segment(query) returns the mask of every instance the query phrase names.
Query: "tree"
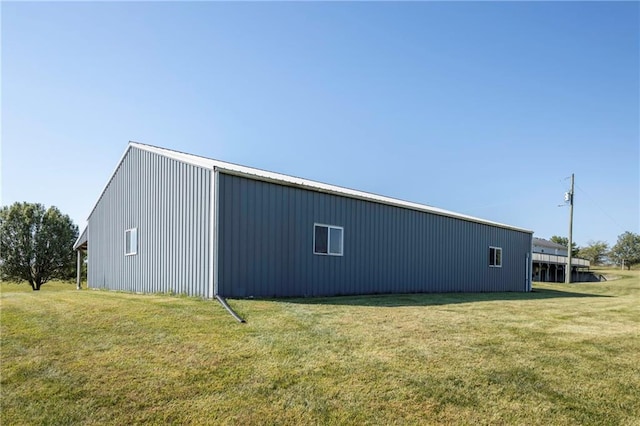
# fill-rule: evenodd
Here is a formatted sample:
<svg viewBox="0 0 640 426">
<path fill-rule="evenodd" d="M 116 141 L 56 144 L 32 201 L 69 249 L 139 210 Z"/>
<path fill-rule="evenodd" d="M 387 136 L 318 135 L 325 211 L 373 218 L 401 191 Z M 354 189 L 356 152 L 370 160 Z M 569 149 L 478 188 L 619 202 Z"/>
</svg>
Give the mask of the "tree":
<svg viewBox="0 0 640 426">
<path fill-rule="evenodd" d="M 603 264 L 608 253 L 609 247 L 607 242 L 601 241 L 589 241 L 587 246 L 579 249 L 577 256 L 581 258 L 589 260 L 593 265 Z"/>
<path fill-rule="evenodd" d="M 568 247 L 568 238 L 554 235 L 549 240 L 553 242 L 564 246 L 565 248 Z M 573 257 L 577 256 L 579 249 L 574 241 L 573 243 L 572 241 L 572 255 Z"/>
<path fill-rule="evenodd" d="M 616 264 L 626 266 L 628 270 L 634 265 L 640 263 L 640 235 L 628 231 L 618 236 L 617 244 L 612 247 L 609 255 Z"/>
<path fill-rule="evenodd" d="M 53 278 L 68 278 L 73 271 L 74 259 L 73 245 L 78 236 L 78 228 L 67 215 L 63 215 L 57 208 L 53 206 L 46 210 L 43 205 L 23 202 L 0 208 L 0 276 L 4 279 L 8 279 L 20 281 L 28 281 L 34 291 L 40 290 L 41 285 Z"/>
</svg>

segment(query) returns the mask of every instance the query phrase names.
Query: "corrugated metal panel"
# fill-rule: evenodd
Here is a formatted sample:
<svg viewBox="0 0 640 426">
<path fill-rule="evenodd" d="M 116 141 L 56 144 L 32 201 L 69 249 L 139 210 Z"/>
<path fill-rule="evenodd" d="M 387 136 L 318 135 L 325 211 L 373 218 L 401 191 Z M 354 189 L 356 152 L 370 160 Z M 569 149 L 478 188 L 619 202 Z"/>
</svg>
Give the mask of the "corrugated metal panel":
<svg viewBox="0 0 640 426">
<path fill-rule="evenodd" d="M 168 292 L 209 297 L 209 258 L 211 171 L 133 147 L 129 149 L 106 188 L 88 220 L 89 249 L 88 262 L 88 282 L 91 287 L 146 293 Z M 133 256 L 124 256 L 124 232 L 130 228 L 138 228 L 138 254 Z"/>
<path fill-rule="evenodd" d="M 531 233 L 523 232 L 400 207 L 286 186 L 219 173 L 219 293 L 224 296 L 237 297 L 313 296 L 351 294 L 428 292 L 524 291 L 528 289 L 525 277 L 528 254 L 531 250 Z M 313 254 L 313 223 L 331 224 L 344 227 L 344 256 L 322 256 Z M 488 266 L 489 246 L 502 247 L 503 265 L 500 269 Z"/>
<path fill-rule="evenodd" d="M 131 142 L 128 147 L 147 151 L 188 164 L 209 169 L 216 169 L 227 174 L 231 174 L 287 186 L 293 186 L 320 192 L 333 194 L 385 204 L 424 211 L 435 214 L 511 229 L 532 233 L 533 232 L 519 228 L 449 211 L 435 207 L 351 189 L 300 178 L 239 165 L 154 146 Z"/>
</svg>

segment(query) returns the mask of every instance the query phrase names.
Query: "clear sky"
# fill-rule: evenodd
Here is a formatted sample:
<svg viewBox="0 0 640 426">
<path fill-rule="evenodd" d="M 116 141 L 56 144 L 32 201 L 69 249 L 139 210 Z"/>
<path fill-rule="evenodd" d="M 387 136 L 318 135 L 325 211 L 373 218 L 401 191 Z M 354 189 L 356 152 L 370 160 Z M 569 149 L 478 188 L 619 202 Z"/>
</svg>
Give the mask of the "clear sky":
<svg viewBox="0 0 640 426">
<path fill-rule="evenodd" d="M 622 231 L 640 232 L 640 84 L 640 6 L 638 2 L 336 3 L 174 3 L 140 2 L 21 3 L 1 2 L 2 205 L 24 200 L 57 206 L 81 227 L 130 140 L 412 201 L 530 229 L 542 238 L 568 234 L 568 207 L 560 207 L 572 172 L 577 176 L 574 239 L 581 246 L 594 239 L 613 243 Z"/>
</svg>

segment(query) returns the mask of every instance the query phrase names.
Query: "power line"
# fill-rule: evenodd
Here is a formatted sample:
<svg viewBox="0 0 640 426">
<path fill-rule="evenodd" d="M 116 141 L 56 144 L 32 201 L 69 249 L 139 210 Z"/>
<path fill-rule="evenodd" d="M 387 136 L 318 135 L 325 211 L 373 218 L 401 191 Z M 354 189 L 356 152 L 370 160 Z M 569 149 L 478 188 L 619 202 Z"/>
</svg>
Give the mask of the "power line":
<svg viewBox="0 0 640 426">
<path fill-rule="evenodd" d="M 601 207 L 589 194 L 578 185 L 577 184 L 575 185 L 584 195 L 588 196 L 587 197 L 592 203 L 596 207 L 615 224 L 619 229 L 620 230 L 624 232 L 625 230 L 618 222 Z"/>
</svg>

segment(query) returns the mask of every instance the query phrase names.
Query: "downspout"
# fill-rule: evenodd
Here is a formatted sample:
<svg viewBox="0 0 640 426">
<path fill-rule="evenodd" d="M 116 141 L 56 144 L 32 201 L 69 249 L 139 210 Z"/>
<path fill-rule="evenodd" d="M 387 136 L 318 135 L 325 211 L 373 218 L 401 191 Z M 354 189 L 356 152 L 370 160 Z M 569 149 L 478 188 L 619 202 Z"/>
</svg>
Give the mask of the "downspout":
<svg viewBox="0 0 640 426">
<path fill-rule="evenodd" d="M 210 267 L 209 284 L 209 293 L 210 297 L 214 297 L 238 322 L 243 323 L 247 322 L 242 318 L 231 308 L 223 297 L 218 294 L 218 234 L 219 212 L 218 193 L 219 195 L 219 172 L 216 166 L 214 167 L 211 174 L 211 194 L 210 207 L 211 211 L 210 232 L 210 252 L 209 263 Z"/>
<path fill-rule="evenodd" d="M 209 268 L 208 285 L 208 298 L 213 298 L 216 292 L 215 285 L 215 277 L 217 270 L 215 263 L 215 260 L 217 256 L 217 246 L 216 248 L 217 235 L 216 231 L 217 225 L 217 205 L 216 200 L 217 192 L 216 190 L 217 174 L 215 167 L 211 170 L 210 181 L 210 202 L 209 211 L 210 215 L 209 228 L 209 255 L 208 264 Z"/>
<path fill-rule="evenodd" d="M 531 267 L 530 254 L 528 253 L 526 254 L 525 275 L 525 289 L 526 293 L 531 291 L 531 286 L 532 272 Z"/>
<path fill-rule="evenodd" d="M 527 263 L 529 272 L 528 273 L 528 282 L 527 291 L 529 292 L 533 291 L 532 285 L 533 281 L 533 234 L 530 234 L 531 241 L 529 247 L 529 251 L 527 254 Z"/>
<path fill-rule="evenodd" d="M 214 171 L 213 178 L 214 176 L 213 186 L 214 190 L 213 211 L 213 245 L 214 249 L 213 264 L 213 271 L 212 284 L 213 294 L 217 296 L 219 293 L 219 284 L 218 280 L 219 270 L 219 218 L 219 172 L 217 167 L 214 167 Z"/>
<path fill-rule="evenodd" d="M 242 323 L 246 323 L 246 321 L 237 314 L 228 304 L 224 298 L 218 295 L 215 295 L 215 297 L 222 305 L 238 322 Z"/>
</svg>

